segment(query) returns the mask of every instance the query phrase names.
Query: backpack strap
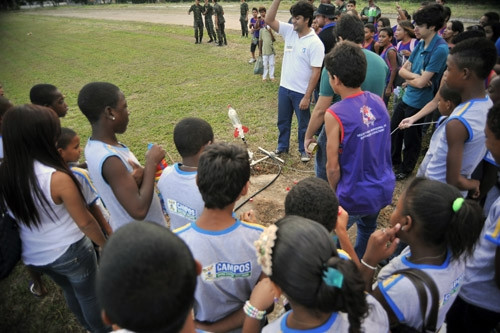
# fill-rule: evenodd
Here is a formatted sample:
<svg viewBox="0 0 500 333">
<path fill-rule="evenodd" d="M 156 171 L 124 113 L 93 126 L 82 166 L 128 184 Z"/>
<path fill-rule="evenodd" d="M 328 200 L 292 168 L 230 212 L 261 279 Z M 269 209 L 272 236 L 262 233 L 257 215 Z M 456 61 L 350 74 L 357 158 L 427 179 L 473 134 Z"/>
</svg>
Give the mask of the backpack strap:
<svg viewBox="0 0 500 333">
<path fill-rule="evenodd" d="M 422 332 L 435 332 L 436 330 L 439 307 L 439 294 L 438 289 L 435 283 L 429 275 L 423 271 L 418 269 L 410 268 L 409 269 L 399 270 L 393 273 L 393 275 L 399 274 L 403 275 L 409 279 L 415 287 L 419 298 L 420 312 L 422 316 Z M 391 327 L 399 323 L 399 320 L 396 315 L 379 289 L 378 288 L 374 290 L 374 294 L 381 294 L 376 297 L 384 308 L 386 309 Z M 428 300 L 426 290 L 426 286 L 429 290 L 431 295 L 431 307 L 429 315 L 426 321 L 427 304 Z"/>
</svg>

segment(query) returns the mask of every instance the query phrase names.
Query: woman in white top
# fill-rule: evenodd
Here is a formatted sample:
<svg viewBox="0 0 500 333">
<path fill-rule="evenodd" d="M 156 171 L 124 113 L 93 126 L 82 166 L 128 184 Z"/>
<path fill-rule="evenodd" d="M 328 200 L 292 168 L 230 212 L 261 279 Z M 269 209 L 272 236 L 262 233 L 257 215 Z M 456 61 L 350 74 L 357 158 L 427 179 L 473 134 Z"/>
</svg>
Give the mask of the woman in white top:
<svg viewBox="0 0 500 333">
<path fill-rule="evenodd" d="M 45 274 L 50 277 L 62 288 L 68 305 L 79 321 L 88 330 L 94 332 L 105 332 L 110 330 L 101 321 L 95 293 L 95 278 L 97 267 L 96 257 L 91 240 L 101 247 L 105 242 L 105 238 L 96 221 L 87 209 L 77 181 L 58 153 L 55 145 L 60 133 L 60 122 L 55 112 L 45 107 L 27 104 L 12 108 L 4 115 L 2 123 L 4 150 L 4 160 L 0 167 L 0 204 L 17 220 L 22 244 L 22 258 L 24 263 L 33 270 Z"/>
</svg>

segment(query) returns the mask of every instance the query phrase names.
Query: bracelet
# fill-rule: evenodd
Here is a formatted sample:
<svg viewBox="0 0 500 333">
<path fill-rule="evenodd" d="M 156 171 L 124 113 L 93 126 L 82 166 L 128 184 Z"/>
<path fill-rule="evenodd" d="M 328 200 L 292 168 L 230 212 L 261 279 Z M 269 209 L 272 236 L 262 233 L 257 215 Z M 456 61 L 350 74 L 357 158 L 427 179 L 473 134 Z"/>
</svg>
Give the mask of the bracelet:
<svg viewBox="0 0 500 333">
<path fill-rule="evenodd" d="M 376 267 L 374 266 L 372 266 L 367 263 L 362 259 L 359 261 L 365 266 L 372 270 L 376 270 Z"/>
<path fill-rule="evenodd" d="M 261 311 L 257 309 L 257 308 L 250 304 L 249 300 L 247 300 L 243 308 L 244 312 L 248 317 L 253 318 L 258 320 L 262 320 L 266 314 L 266 312 L 265 310 Z"/>
</svg>

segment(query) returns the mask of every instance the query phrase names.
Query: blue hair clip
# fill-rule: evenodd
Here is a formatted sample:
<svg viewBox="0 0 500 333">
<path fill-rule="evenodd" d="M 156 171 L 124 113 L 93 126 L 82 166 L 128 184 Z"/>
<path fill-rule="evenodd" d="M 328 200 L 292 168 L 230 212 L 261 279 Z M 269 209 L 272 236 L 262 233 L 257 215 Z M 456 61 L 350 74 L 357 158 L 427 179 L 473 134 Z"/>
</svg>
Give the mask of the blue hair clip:
<svg viewBox="0 0 500 333">
<path fill-rule="evenodd" d="M 341 288 L 342 287 L 343 279 L 343 274 L 338 270 L 334 268 L 330 267 L 327 267 L 323 272 L 323 277 L 322 275 L 323 280 L 328 286 L 333 287 Z"/>
</svg>

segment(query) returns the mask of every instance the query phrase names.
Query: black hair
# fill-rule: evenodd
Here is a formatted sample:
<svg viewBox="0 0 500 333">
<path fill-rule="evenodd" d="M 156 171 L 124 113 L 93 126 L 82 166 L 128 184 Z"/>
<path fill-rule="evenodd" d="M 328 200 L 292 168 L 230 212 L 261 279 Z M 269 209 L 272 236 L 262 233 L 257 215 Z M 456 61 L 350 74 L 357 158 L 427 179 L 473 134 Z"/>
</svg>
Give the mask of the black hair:
<svg viewBox="0 0 500 333">
<path fill-rule="evenodd" d="M 55 92 L 57 91 L 57 87 L 53 85 L 49 84 L 36 84 L 31 88 L 30 93 L 30 100 L 32 104 L 44 106 L 50 106 L 54 101 L 56 97 Z"/>
<path fill-rule="evenodd" d="M 405 9 L 400 10 L 403 12 L 406 18 L 406 20 L 411 21 L 411 16 L 407 10 Z"/>
<path fill-rule="evenodd" d="M 294 302 L 314 312 L 328 313 L 341 311 L 347 313 L 350 325 L 349 332 L 359 332 L 361 327 L 361 321 L 367 315 L 368 307 L 364 290 L 364 281 L 356 266 L 352 261 L 339 258 L 334 241 L 326 229 L 314 221 L 302 217 L 290 215 L 283 218 L 275 223 L 278 228 L 272 254 L 272 274 L 269 278 L 279 286 L 290 301 L 292 306 Z M 343 276 L 343 281 L 340 288 L 327 285 L 322 277 L 324 273 L 328 268 L 333 268 L 339 271 Z"/>
<path fill-rule="evenodd" d="M 0 192 L 0 205 L 3 207 L 7 206 L 13 214 L 17 221 L 29 227 L 40 225 L 39 209 L 43 209 L 49 215 L 54 213 L 50 207 L 51 200 L 43 193 L 34 171 L 34 162 L 37 161 L 47 166 L 55 169 L 68 175 L 80 190 L 80 185 L 56 149 L 56 142 L 60 134 L 60 121 L 55 112 L 49 108 L 42 106 L 29 104 L 12 107 L 7 111 L 2 119 L 2 137 L 4 144 L 4 160 L 0 167 L 0 184 L 2 184 Z M 55 220 L 58 216 L 53 216 Z"/>
<path fill-rule="evenodd" d="M 414 20 L 417 25 L 421 25 L 426 24 L 427 28 L 434 27 L 434 31 L 438 31 L 444 24 L 445 19 L 445 15 L 443 6 L 436 4 L 432 4 L 426 6 L 414 13 Z"/>
<path fill-rule="evenodd" d="M 340 19 L 337 23 L 334 29 L 334 33 L 337 38 L 340 37 L 345 41 L 350 41 L 354 43 L 359 44 L 363 43 L 364 39 L 364 27 L 363 23 L 359 18 L 352 15 L 342 15 Z"/>
<path fill-rule="evenodd" d="M 380 32 L 384 31 L 385 32 L 387 33 L 388 37 L 392 39 L 392 38 L 394 34 L 393 30 L 391 29 L 393 28 L 388 27 L 384 27 L 379 30 L 379 34 L 380 36 Z"/>
<path fill-rule="evenodd" d="M 236 145 L 224 143 L 215 143 L 207 146 L 201 155 L 198 163 L 197 184 L 200 192 L 207 208 L 212 209 L 222 209 L 235 202 L 238 197 L 250 178 L 250 166 L 248 152 L 242 147 Z"/>
<path fill-rule="evenodd" d="M 295 215 L 310 219 L 319 223 L 325 227 L 330 232 L 335 229 L 338 213 L 339 202 L 335 193 L 325 180 L 315 177 L 310 177 L 302 180 L 295 185 L 288 193 L 285 200 L 285 215 Z"/>
<path fill-rule="evenodd" d="M 451 102 L 455 107 L 459 105 L 460 104 L 462 100 L 461 96 L 459 92 L 455 90 L 450 88 L 448 85 L 444 84 L 440 86 L 439 93 L 445 101 L 451 101 Z"/>
<path fill-rule="evenodd" d="M 375 32 L 375 28 L 374 24 L 370 23 L 366 23 L 365 25 L 364 23 L 364 28 L 366 28 L 370 30 L 370 32 L 374 32 L 373 33 Z"/>
<path fill-rule="evenodd" d="M 500 22 L 496 21 L 490 21 L 483 25 L 483 29 L 484 28 L 488 26 L 491 26 L 493 34 L 491 40 L 495 43 L 500 36 Z"/>
<path fill-rule="evenodd" d="M 353 4 L 355 7 L 356 5 L 356 0 L 349 0 L 348 3 Z"/>
<path fill-rule="evenodd" d="M 464 26 L 462 22 L 458 20 L 452 20 L 451 22 L 450 20 L 452 31 L 455 32 L 462 33 L 464 30 Z"/>
<path fill-rule="evenodd" d="M 7 111 L 8 110 L 12 107 L 13 107 L 13 105 L 10 101 L 10 100 L 3 96 L 0 96 L 0 119 L 2 118 Z"/>
<path fill-rule="evenodd" d="M 211 125 L 204 120 L 199 118 L 190 117 L 183 119 L 177 123 L 174 129 L 174 141 L 176 148 L 181 156 L 184 158 L 194 156 L 198 153 L 203 146 L 214 140 L 214 136 Z"/>
<path fill-rule="evenodd" d="M 293 18 L 300 15 L 304 17 L 304 20 L 309 19 L 308 22 L 308 26 L 310 27 L 312 23 L 314 15 L 314 8 L 311 3 L 307 2 L 309 1 L 300 0 L 290 8 L 290 12 Z"/>
<path fill-rule="evenodd" d="M 99 303 L 112 323 L 129 330 L 136 332 L 179 332 L 190 314 L 193 303 L 197 277 L 196 265 L 192 255 L 186 244 L 168 229 L 154 223 L 141 221 L 127 224 L 115 232 L 106 243 L 101 258 L 96 280 L 96 292 Z"/>
<path fill-rule="evenodd" d="M 500 15 L 496 12 L 490 11 L 492 12 L 487 12 L 482 15 L 485 16 L 488 18 L 488 22 L 493 21 L 500 21 Z"/>
<path fill-rule="evenodd" d="M 366 58 L 363 52 L 359 46 L 349 41 L 344 41 L 337 44 L 325 57 L 325 66 L 332 77 L 336 75 L 343 85 L 350 88 L 359 88 L 365 79 L 367 66 Z M 344 66 L 348 63 L 353 66 Z"/>
<path fill-rule="evenodd" d="M 380 17 L 377 21 L 377 22 L 381 21 L 383 25 L 383 27 L 390 27 L 390 22 L 389 18 L 385 17 Z"/>
<path fill-rule="evenodd" d="M 485 38 L 472 38 L 465 40 L 458 43 L 450 50 L 449 55 L 453 57 L 453 60 L 460 69 L 468 68 L 474 72 L 478 78 L 483 79 L 487 78 L 497 61 L 497 54 L 495 46 L 493 42 Z"/>
<path fill-rule="evenodd" d="M 253 12 L 254 10 L 258 12 L 258 9 L 255 7 L 253 7 L 252 10 Z"/>
<path fill-rule="evenodd" d="M 453 259 L 459 259 L 462 254 L 471 255 L 475 245 L 480 235 L 484 223 L 484 219 L 481 207 L 473 200 L 465 199 L 460 209 L 455 213 L 453 209 L 453 203 L 458 198 L 463 198 L 460 192 L 456 187 L 438 181 L 421 178 L 415 178 L 408 187 L 405 193 L 403 209 L 405 215 L 411 216 L 415 225 L 419 228 L 422 240 L 429 244 L 436 245 L 444 245 L 451 250 L 451 255 Z"/>
<path fill-rule="evenodd" d="M 262 6 L 258 8 L 258 11 L 261 12 L 267 12 L 266 7 Z"/>
<path fill-rule="evenodd" d="M 97 122 L 107 106 L 115 108 L 119 100 L 119 88 L 113 84 L 105 82 L 92 82 L 85 85 L 80 91 L 78 97 L 78 105 L 81 111 L 87 118 L 91 124 Z"/>
<path fill-rule="evenodd" d="M 60 135 L 57 141 L 56 148 L 59 149 L 66 149 L 67 147 L 73 139 L 78 134 L 73 130 L 69 128 L 63 127 L 62 126 Z"/>
<path fill-rule="evenodd" d="M 448 6 L 443 6 L 444 14 L 443 13 L 444 17 L 444 21 L 447 22 L 451 16 L 452 12 L 450 7 Z"/>
<path fill-rule="evenodd" d="M 429 1 L 422 1 L 420 4 L 420 6 L 424 7 L 429 5 Z"/>
<path fill-rule="evenodd" d="M 487 116 L 487 125 L 488 127 L 494 135 L 497 140 L 500 140 L 500 103 L 495 103 L 490 109 Z"/>
<path fill-rule="evenodd" d="M 485 33 L 482 27 L 479 29 L 468 30 L 469 26 L 466 30 L 461 33 L 460 33 L 453 38 L 452 41 L 453 44 L 457 44 L 462 41 L 467 39 L 479 37 L 483 38 L 485 37 Z"/>
</svg>

